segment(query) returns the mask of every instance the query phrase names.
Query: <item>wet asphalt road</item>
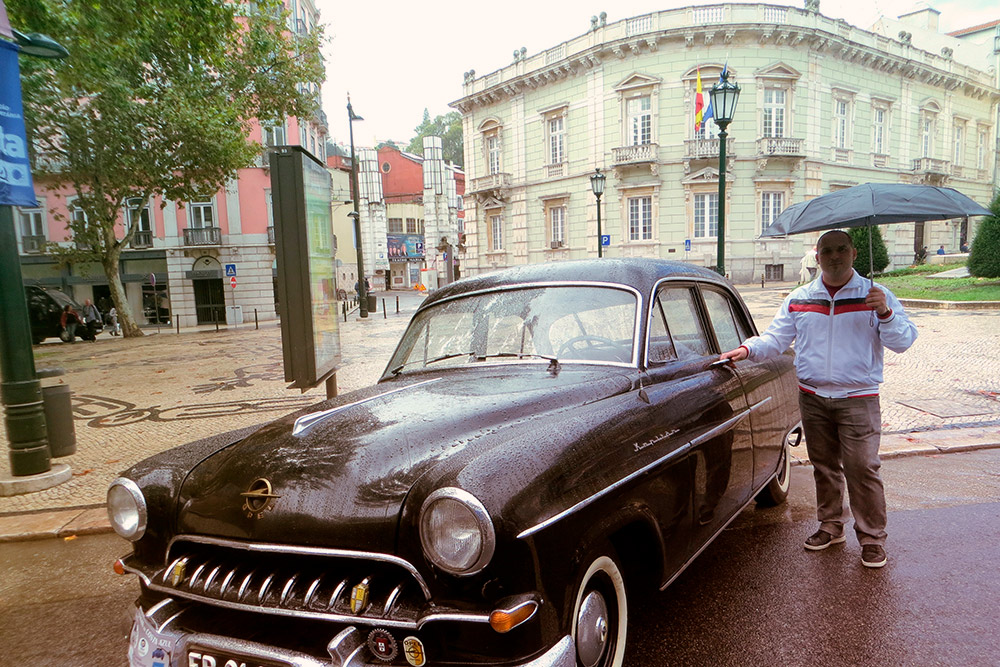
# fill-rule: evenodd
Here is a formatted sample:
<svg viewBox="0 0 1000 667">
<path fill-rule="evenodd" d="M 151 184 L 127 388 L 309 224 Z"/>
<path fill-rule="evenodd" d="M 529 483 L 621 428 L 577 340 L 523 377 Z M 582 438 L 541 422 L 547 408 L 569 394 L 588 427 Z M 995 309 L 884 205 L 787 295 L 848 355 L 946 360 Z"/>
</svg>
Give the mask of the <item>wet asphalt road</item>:
<svg viewBox="0 0 1000 667">
<path fill-rule="evenodd" d="M 790 503 L 777 509 L 747 509 L 664 593 L 631 592 L 628 666 L 860 665 L 971 666 L 1000 664 L 1000 449 L 968 453 L 894 459 L 883 463 L 889 506 L 889 565 L 878 571 L 860 566 L 860 549 L 851 533 L 846 543 L 815 554 L 802 549 L 802 540 L 815 529 L 810 468 L 794 467 Z M 112 573 L 111 562 L 129 549 L 113 534 L 72 539 L 0 544 L 4 574 L 0 584 L 0 665 L 124 665 L 135 581 Z"/>
</svg>

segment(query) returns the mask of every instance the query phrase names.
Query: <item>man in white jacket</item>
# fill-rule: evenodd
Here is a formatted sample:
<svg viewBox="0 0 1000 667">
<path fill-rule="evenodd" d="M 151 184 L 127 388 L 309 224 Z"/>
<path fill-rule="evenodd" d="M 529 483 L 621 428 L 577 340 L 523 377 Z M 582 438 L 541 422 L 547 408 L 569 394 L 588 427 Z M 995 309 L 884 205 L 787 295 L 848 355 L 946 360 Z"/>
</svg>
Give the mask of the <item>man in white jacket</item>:
<svg viewBox="0 0 1000 667">
<path fill-rule="evenodd" d="M 809 458 L 814 468 L 819 529 L 804 542 L 807 550 L 821 550 L 846 540 L 844 526 L 849 517 L 844 508 L 845 479 L 857 537 L 862 547 L 862 564 L 875 569 L 886 565 L 886 505 L 878 452 L 882 427 L 878 391 L 883 378 L 883 346 L 899 354 L 910 347 L 918 335 L 915 325 L 907 318 L 898 299 L 884 286 L 869 283 L 852 268 L 857 253 L 848 234 L 839 230 L 823 233 L 817 246 L 820 277 L 794 290 L 786 299 L 767 331 L 720 356 L 735 363 L 750 357 L 767 358 L 780 354 L 795 341 L 799 402 Z"/>
</svg>

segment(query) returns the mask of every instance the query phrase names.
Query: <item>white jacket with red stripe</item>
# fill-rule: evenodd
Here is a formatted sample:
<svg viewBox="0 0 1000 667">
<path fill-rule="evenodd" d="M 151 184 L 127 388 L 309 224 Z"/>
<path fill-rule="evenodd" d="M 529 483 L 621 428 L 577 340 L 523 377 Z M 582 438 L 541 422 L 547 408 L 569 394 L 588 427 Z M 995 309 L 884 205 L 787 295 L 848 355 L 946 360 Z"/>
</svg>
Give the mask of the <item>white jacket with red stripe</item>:
<svg viewBox="0 0 1000 667">
<path fill-rule="evenodd" d="M 795 365 L 800 389 L 828 398 L 839 398 L 878 394 L 878 386 L 883 380 L 883 346 L 897 353 L 905 352 L 917 338 L 917 328 L 906 315 L 898 299 L 887 288 L 875 283 L 885 294 L 890 313 L 885 319 L 875 317 L 872 325 L 873 311 L 864 302 L 870 287 L 870 282 L 855 271 L 852 278 L 831 297 L 820 276 L 813 281 L 796 289 L 785 299 L 780 310 L 764 333 L 743 342 L 751 358 L 766 358 L 779 355 L 795 341 Z"/>
</svg>

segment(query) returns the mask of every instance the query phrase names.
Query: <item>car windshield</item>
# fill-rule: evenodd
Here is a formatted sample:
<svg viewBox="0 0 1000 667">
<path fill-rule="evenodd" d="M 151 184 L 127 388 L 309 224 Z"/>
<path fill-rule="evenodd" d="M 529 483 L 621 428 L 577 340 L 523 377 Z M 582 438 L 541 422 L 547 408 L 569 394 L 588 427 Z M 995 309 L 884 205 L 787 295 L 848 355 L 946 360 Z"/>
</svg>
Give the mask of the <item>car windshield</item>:
<svg viewBox="0 0 1000 667">
<path fill-rule="evenodd" d="M 475 294 L 445 301 L 419 313 L 410 324 L 387 369 L 393 374 L 426 368 L 439 368 L 473 363 L 557 359 L 559 363 L 574 362 L 632 364 L 637 303 L 635 294 L 623 289 L 591 286 L 552 286 L 501 290 Z"/>
</svg>

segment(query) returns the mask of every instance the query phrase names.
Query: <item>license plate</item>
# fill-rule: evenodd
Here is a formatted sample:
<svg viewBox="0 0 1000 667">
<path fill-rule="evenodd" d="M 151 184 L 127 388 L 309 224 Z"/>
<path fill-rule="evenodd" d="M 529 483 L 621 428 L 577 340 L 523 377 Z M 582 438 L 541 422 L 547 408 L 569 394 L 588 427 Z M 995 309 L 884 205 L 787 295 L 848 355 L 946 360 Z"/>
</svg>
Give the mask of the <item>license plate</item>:
<svg viewBox="0 0 1000 667">
<path fill-rule="evenodd" d="M 240 656 L 229 652 L 191 647 L 187 653 L 187 667 L 291 667 L 285 663 L 268 661 Z"/>
</svg>

